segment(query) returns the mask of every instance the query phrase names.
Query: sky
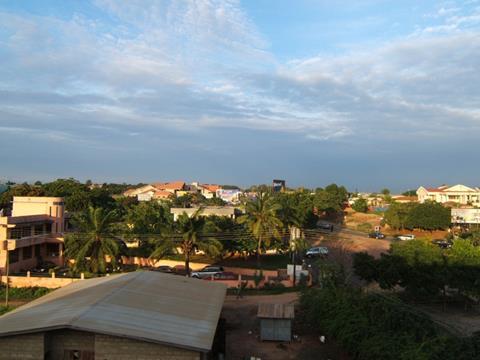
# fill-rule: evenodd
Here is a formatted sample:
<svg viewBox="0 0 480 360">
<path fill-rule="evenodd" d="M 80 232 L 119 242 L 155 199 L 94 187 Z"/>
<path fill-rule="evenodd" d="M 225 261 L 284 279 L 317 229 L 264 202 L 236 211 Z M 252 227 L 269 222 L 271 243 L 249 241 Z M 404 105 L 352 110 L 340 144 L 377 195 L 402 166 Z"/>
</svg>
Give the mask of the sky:
<svg viewBox="0 0 480 360">
<path fill-rule="evenodd" d="M 444 184 L 480 185 L 479 149 L 480 119 L 480 1 L 417 1 L 345 0 L 341 1 L 207 0 L 164 1 L 142 0 L 44 0 L 0 1 L 0 152 L 0 179 L 31 181 L 70 177 L 98 182 L 143 182 L 181 180 L 245 186 L 284 178 L 289 186 L 319 187 L 334 182 L 353 190 L 378 191 L 386 186 L 394 191 Z"/>
</svg>

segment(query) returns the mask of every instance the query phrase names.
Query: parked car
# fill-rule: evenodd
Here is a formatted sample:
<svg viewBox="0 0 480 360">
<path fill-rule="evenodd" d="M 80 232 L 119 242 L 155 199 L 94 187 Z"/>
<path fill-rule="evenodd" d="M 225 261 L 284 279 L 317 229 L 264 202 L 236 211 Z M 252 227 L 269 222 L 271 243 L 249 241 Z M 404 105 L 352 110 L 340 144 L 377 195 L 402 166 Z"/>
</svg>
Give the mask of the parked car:
<svg viewBox="0 0 480 360">
<path fill-rule="evenodd" d="M 432 239 L 432 244 L 436 245 L 443 249 L 447 249 L 452 247 L 452 243 L 450 241 L 443 239 L 434 239 L 433 241 Z"/>
<path fill-rule="evenodd" d="M 201 278 L 210 277 L 213 275 L 224 272 L 224 271 L 223 267 L 219 266 L 208 266 L 199 271 L 196 271 L 191 273 L 191 277 L 197 278 Z"/>
<path fill-rule="evenodd" d="M 216 280 L 238 280 L 238 274 L 236 274 L 232 272 L 218 272 L 213 275 L 213 279 Z M 211 275 L 210 277 L 203 277 L 203 279 L 207 280 L 211 279 Z"/>
<path fill-rule="evenodd" d="M 334 225 L 329 223 L 318 223 L 317 226 L 320 230 L 323 230 L 333 232 L 334 228 Z"/>
<path fill-rule="evenodd" d="M 160 265 L 162 266 L 155 267 L 150 270 L 155 271 L 166 273 L 172 273 L 173 271 L 172 267 L 165 265 Z M 184 266 L 183 269 L 185 269 Z"/>
<path fill-rule="evenodd" d="M 180 275 L 184 276 L 187 275 L 187 271 L 184 265 L 177 265 L 172 268 L 172 273 L 176 275 Z"/>
<path fill-rule="evenodd" d="M 308 249 L 305 256 L 308 258 L 312 258 L 317 257 L 327 256 L 329 252 L 328 248 L 324 247 L 315 247 Z"/>
<path fill-rule="evenodd" d="M 407 234 L 403 235 L 398 235 L 396 238 L 399 240 L 406 241 L 415 239 L 415 235 L 411 234 Z"/>
<path fill-rule="evenodd" d="M 382 239 L 386 238 L 384 237 L 386 236 L 382 233 L 377 231 L 378 232 L 372 232 L 368 234 L 369 238 Z"/>
</svg>

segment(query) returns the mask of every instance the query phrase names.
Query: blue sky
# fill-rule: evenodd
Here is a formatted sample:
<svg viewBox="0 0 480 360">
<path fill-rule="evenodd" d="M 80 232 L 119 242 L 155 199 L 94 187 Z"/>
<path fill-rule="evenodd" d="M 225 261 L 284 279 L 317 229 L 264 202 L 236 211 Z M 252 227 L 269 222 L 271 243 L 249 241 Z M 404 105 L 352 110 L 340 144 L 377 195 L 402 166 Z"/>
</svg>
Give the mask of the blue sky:
<svg viewBox="0 0 480 360">
<path fill-rule="evenodd" d="M 0 149 L 3 155 L 0 178 L 31 181 L 68 177 L 98 181 L 143 182 L 180 179 L 243 185 L 269 182 L 274 178 L 285 178 L 289 185 L 314 187 L 336 182 L 353 189 L 375 191 L 387 186 L 395 191 L 452 182 L 480 186 L 477 153 L 480 127 L 480 1 L 389 1 L 373 0 L 337 1 L 234 1 L 201 0 L 197 1 L 102 0 L 94 1 L 0 1 Z"/>
</svg>

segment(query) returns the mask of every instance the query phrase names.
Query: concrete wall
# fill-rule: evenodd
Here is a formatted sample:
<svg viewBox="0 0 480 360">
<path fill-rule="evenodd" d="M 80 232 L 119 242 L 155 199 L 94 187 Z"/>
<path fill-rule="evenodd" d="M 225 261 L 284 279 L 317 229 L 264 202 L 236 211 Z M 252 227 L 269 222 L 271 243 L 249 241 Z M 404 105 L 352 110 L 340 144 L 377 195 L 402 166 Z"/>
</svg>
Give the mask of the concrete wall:
<svg viewBox="0 0 480 360">
<path fill-rule="evenodd" d="M 168 360 L 200 360 L 200 353 L 188 350 L 139 341 L 104 335 L 98 334 L 95 337 L 95 360 L 128 360 L 132 359 L 141 360 L 155 360 L 159 359 Z"/>
<path fill-rule="evenodd" d="M 65 286 L 77 281 L 82 280 L 78 278 L 63 278 L 41 277 L 13 276 L 9 276 L 9 283 L 10 287 L 33 287 L 37 286 L 40 287 L 44 287 L 54 289 Z M 6 276 L 0 275 L 0 283 L 6 283 Z"/>
<path fill-rule="evenodd" d="M 189 350 L 152 343 L 127 339 L 123 338 L 80 331 L 63 329 L 45 332 L 0 338 L 0 360 L 63 360 L 66 352 L 75 350 L 89 353 L 96 360 L 129 360 L 133 359 L 140 360 L 201 360 L 201 353 Z"/>
<path fill-rule="evenodd" d="M 0 338 L 0 360 L 44 360 L 44 333 L 36 333 L 34 334 L 19 335 L 10 337 Z"/>
<path fill-rule="evenodd" d="M 77 351 L 93 353 L 95 348 L 95 334 L 87 332 L 77 331 L 65 329 L 57 330 L 45 333 L 45 360 L 57 360 L 64 359 L 65 353 L 71 351 Z"/>
</svg>

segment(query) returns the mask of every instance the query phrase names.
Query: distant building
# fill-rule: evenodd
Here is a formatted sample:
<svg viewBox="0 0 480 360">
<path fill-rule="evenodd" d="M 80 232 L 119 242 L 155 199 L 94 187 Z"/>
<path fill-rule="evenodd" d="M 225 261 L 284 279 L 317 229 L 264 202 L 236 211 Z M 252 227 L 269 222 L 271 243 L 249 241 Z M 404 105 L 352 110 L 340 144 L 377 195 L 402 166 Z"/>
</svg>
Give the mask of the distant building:
<svg viewBox="0 0 480 360">
<path fill-rule="evenodd" d="M 64 200 L 60 197 L 13 197 L 13 207 L 11 216 L 0 216 L 0 272 L 5 275 L 7 264 L 7 255 L 10 273 L 33 268 L 45 261 L 53 262 L 58 265 L 62 265 L 64 260 L 63 251 L 63 235 L 65 223 Z"/>
<path fill-rule="evenodd" d="M 418 197 L 416 196 L 411 196 L 397 195 L 393 195 L 391 196 L 392 200 L 393 200 L 398 203 L 407 203 L 418 202 Z"/>
<path fill-rule="evenodd" d="M 215 337 L 226 292 L 226 285 L 156 272 L 140 271 L 75 282 L 0 317 L 0 360 L 21 359 L 41 360 L 46 359 L 57 360 L 70 359 L 93 360 L 167 359 L 178 360 L 197 360 L 220 357 L 214 349 L 220 337 Z"/>
<path fill-rule="evenodd" d="M 428 201 L 434 201 L 440 203 L 453 203 L 461 205 L 469 205 L 480 206 L 480 188 L 476 187 L 472 188 L 461 184 L 453 186 L 446 186 L 446 185 L 435 188 L 427 188 L 422 186 L 417 190 L 418 200 L 421 203 Z"/>
<path fill-rule="evenodd" d="M 228 206 L 206 206 L 208 207 L 203 207 L 199 215 L 202 216 L 211 216 L 228 217 L 234 220 L 241 212 L 240 210 L 234 207 Z M 186 213 L 191 218 L 199 208 L 171 208 L 170 212 L 174 217 L 174 221 L 177 221 L 178 217 L 184 213 Z"/>
<path fill-rule="evenodd" d="M 183 192 L 187 190 L 186 182 L 181 181 L 175 181 L 177 182 L 155 183 L 143 186 L 138 188 L 126 190 L 122 195 L 129 197 L 136 197 L 140 201 L 161 200 L 165 200 L 170 198 L 173 196 L 181 196 Z"/>
</svg>

